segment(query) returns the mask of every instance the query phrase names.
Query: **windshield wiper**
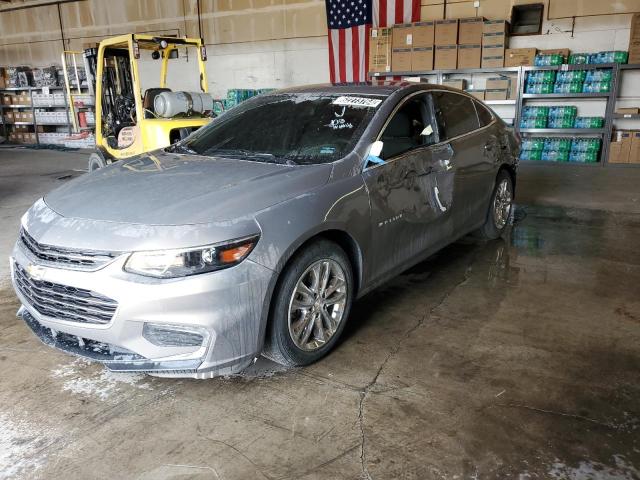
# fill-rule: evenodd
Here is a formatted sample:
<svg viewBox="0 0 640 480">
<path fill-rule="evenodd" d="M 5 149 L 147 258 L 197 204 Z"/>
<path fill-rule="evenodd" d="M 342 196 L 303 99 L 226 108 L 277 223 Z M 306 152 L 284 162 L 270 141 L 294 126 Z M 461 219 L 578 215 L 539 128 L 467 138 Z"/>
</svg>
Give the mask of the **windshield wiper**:
<svg viewBox="0 0 640 480">
<path fill-rule="evenodd" d="M 176 144 L 171 145 L 165 149 L 167 152 L 172 153 L 180 153 L 193 154 L 197 154 L 197 152 L 179 143 L 174 143 Z"/>
<path fill-rule="evenodd" d="M 262 161 L 270 163 L 285 164 L 296 164 L 295 162 L 277 157 L 273 154 L 269 153 L 259 152 L 243 149 L 211 149 L 206 152 L 209 155 L 216 155 L 231 158 L 239 158 L 254 161 Z"/>
</svg>

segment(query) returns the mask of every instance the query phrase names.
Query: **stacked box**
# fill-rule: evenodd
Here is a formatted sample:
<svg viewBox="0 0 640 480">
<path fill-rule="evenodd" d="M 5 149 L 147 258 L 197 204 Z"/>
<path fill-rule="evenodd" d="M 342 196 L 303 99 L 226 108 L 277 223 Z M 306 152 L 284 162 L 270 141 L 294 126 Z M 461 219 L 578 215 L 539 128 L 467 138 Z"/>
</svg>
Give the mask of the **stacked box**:
<svg viewBox="0 0 640 480">
<path fill-rule="evenodd" d="M 453 45 L 457 45 L 458 41 L 458 28 L 459 24 L 457 19 L 449 19 L 445 20 L 437 20 L 435 23 L 435 39 L 434 44 L 438 46 L 443 45 L 448 46 Z"/>
<path fill-rule="evenodd" d="M 523 48 L 519 49 L 506 49 L 505 54 L 505 67 L 530 66 L 534 65 L 535 57 L 537 53 L 537 49 L 533 48 Z"/>
<path fill-rule="evenodd" d="M 466 80 L 464 79 L 451 79 L 449 80 L 444 80 L 442 81 L 442 85 L 461 90 L 464 90 L 466 85 Z"/>
<path fill-rule="evenodd" d="M 624 51 L 603 51 L 595 53 L 576 53 L 569 55 L 568 64 L 604 64 L 619 63 L 623 64 L 629 62 L 629 53 Z"/>
<path fill-rule="evenodd" d="M 434 62 L 434 69 L 457 69 L 457 45 L 435 45 Z"/>
<path fill-rule="evenodd" d="M 483 22 L 482 62 L 482 68 L 488 68 L 503 67 L 505 63 L 505 53 L 508 42 L 507 31 L 508 33 L 508 22 L 501 20 L 491 20 Z"/>
<path fill-rule="evenodd" d="M 552 70 L 535 70 L 528 73 L 527 76 L 525 86 L 525 93 L 532 94 L 544 94 L 553 93 L 555 80 L 556 80 L 556 72 Z"/>
<path fill-rule="evenodd" d="M 633 14 L 631 22 L 631 28 L 629 46 L 628 58 L 628 62 L 632 64 L 640 64 L 640 14 Z"/>
<path fill-rule="evenodd" d="M 477 44 L 468 44 L 458 45 L 458 67 L 456 67 L 460 69 L 471 68 L 480 68 L 482 63 L 482 47 L 481 42 Z"/>
<path fill-rule="evenodd" d="M 470 18 L 463 18 L 459 20 L 458 45 L 481 45 L 482 43 L 484 21 L 484 17 L 472 17 Z"/>
<path fill-rule="evenodd" d="M 391 71 L 392 37 L 392 29 L 390 28 L 371 29 L 369 52 L 369 72 L 380 73 Z"/>
<path fill-rule="evenodd" d="M 433 69 L 434 63 L 435 22 L 431 21 L 415 22 L 412 27 L 411 71 L 428 71 Z"/>
</svg>

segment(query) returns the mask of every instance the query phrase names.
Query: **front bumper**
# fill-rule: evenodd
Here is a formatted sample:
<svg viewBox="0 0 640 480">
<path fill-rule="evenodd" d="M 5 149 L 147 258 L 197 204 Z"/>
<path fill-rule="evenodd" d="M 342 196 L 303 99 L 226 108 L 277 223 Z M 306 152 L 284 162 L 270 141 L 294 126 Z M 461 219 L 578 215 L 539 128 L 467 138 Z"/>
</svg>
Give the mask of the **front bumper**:
<svg viewBox="0 0 640 480">
<path fill-rule="evenodd" d="M 104 363 L 110 370 L 145 372 L 156 375 L 201 378 L 238 372 L 248 366 L 260 352 L 262 319 L 267 291 L 274 272 L 248 259 L 233 268 L 178 279 L 160 280 L 129 274 L 123 271 L 126 254 L 99 270 L 89 272 L 39 266 L 38 271 L 41 279 L 56 284 L 89 290 L 117 301 L 117 309 L 108 324 L 91 324 L 53 318 L 39 313 L 30 300 L 17 288 L 15 270 L 16 263 L 25 269 L 38 262 L 16 245 L 10 261 L 14 288 L 22 304 L 18 314 L 44 343 L 69 353 Z M 141 335 L 145 323 L 198 327 L 208 332 L 208 338 L 202 346 L 157 346 Z"/>
</svg>

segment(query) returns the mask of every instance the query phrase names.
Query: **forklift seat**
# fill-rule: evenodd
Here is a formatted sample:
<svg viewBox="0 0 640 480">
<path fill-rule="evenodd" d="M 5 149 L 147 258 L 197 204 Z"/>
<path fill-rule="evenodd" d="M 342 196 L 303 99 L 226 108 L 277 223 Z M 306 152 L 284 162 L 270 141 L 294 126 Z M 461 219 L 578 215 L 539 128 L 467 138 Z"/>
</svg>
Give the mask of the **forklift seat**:
<svg viewBox="0 0 640 480">
<path fill-rule="evenodd" d="M 157 95 L 163 92 L 169 92 L 172 90 L 168 88 L 150 88 L 145 91 L 143 99 L 144 118 L 155 118 L 151 112 L 155 113 L 154 106 L 154 101 Z"/>
</svg>

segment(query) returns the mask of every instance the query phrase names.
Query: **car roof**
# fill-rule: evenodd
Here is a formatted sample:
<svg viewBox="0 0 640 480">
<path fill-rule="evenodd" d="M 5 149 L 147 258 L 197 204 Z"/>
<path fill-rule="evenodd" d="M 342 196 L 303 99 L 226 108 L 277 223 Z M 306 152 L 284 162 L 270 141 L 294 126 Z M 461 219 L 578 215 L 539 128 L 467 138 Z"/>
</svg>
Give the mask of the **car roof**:
<svg viewBox="0 0 640 480">
<path fill-rule="evenodd" d="M 396 92 L 402 90 L 429 90 L 434 88 L 448 90 L 459 91 L 446 86 L 435 84 L 429 84 L 425 82 L 388 81 L 376 84 L 368 82 L 366 83 L 322 84 L 317 84 L 291 87 L 270 92 L 270 94 L 288 94 L 347 95 L 352 94 L 361 95 L 373 95 L 387 97 Z"/>
</svg>

